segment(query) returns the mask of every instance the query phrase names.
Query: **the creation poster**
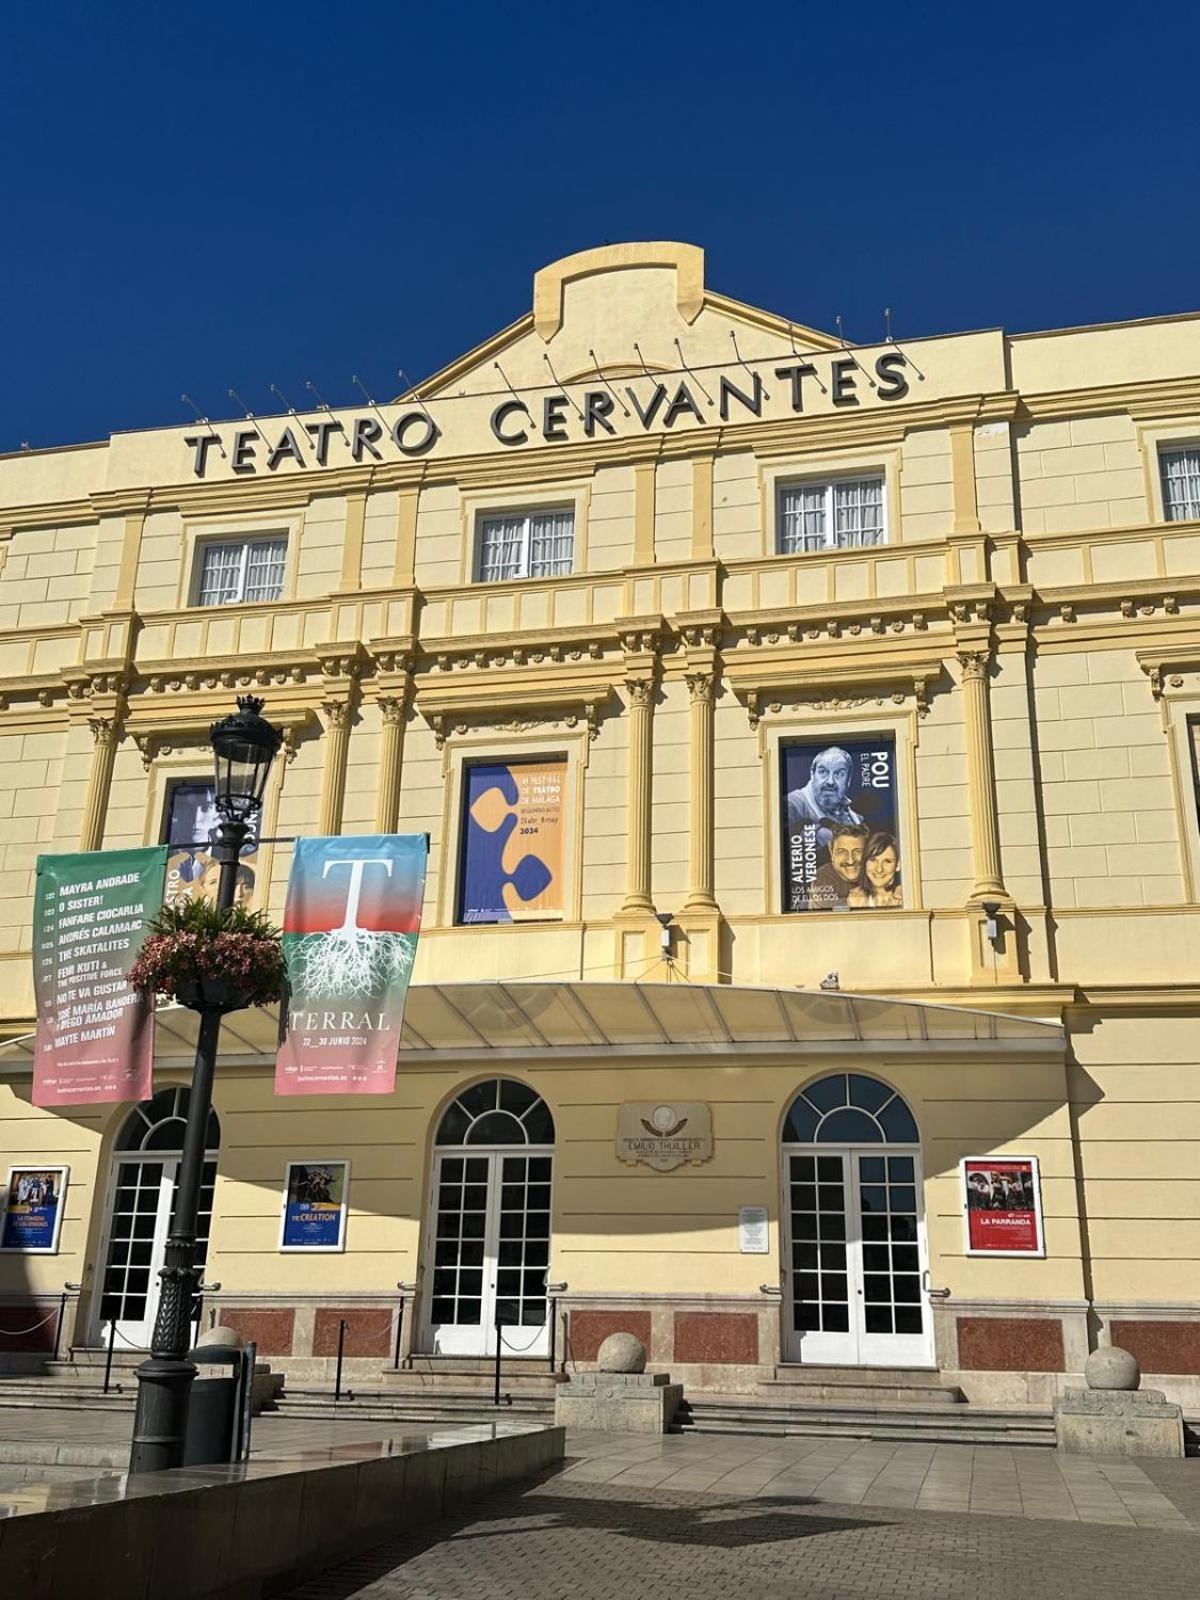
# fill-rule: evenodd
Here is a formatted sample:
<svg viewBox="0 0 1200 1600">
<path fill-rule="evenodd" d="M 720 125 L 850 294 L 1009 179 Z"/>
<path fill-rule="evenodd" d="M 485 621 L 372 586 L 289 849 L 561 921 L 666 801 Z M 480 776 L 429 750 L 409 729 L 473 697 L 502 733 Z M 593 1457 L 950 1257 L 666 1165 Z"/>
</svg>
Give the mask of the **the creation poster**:
<svg viewBox="0 0 1200 1600">
<path fill-rule="evenodd" d="M 466 767 L 458 919 L 462 923 L 497 923 L 562 919 L 565 914 L 563 879 L 567 761 L 563 758 L 543 758 L 524 762 L 476 764 Z"/>
<path fill-rule="evenodd" d="M 284 1036 L 277 1056 L 276 1092 L 281 1095 L 346 1093 L 387 1094 L 394 1088 L 405 1001 L 419 934 L 427 858 L 425 834 L 302 838 L 295 845 L 284 916 L 282 937 L 287 983 Z"/>
<path fill-rule="evenodd" d="M 200 898 L 215 900 L 221 869 L 213 857 L 209 839 L 219 820 L 216 804 L 216 791 L 212 780 L 176 782 L 171 789 L 168 802 L 167 831 L 168 849 L 164 898 L 166 904 L 173 905 Z M 253 906 L 256 880 L 257 840 L 252 836 L 241 851 L 235 893 L 237 904 Z M 257 819 L 250 818 L 251 829 L 257 829 Z"/>
<path fill-rule="evenodd" d="M 313 1160 L 289 1163 L 286 1172 L 280 1246 L 282 1251 L 338 1251 L 344 1248 L 347 1212 L 349 1164 L 346 1160 Z"/>
<path fill-rule="evenodd" d="M 963 1159 L 961 1164 L 967 1253 L 995 1255 L 1045 1255 L 1037 1157 Z"/>
<path fill-rule="evenodd" d="M 142 948 L 147 922 L 162 905 L 166 846 L 38 857 L 34 912 L 34 971 L 37 1017 L 32 1101 L 41 1107 L 144 1100 L 152 1093 L 153 1003 L 130 989 L 125 976 Z"/>
<path fill-rule="evenodd" d="M 37 1167 L 14 1167 L 9 1169 L 0 1222 L 0 1250 L 11 1252 L 55 1253 L 58 1247 L 69 1168 L 64 1165 Z"/>
<path fill-rule="evenodd" d="M 780 745 L 783 910 L 792 912 L 809 910 L 850 911 L 903 906 L 903 869 L 899 842 L 895 739 L 888 734 L 864 738 L 824 739 Z"/>
</svg>

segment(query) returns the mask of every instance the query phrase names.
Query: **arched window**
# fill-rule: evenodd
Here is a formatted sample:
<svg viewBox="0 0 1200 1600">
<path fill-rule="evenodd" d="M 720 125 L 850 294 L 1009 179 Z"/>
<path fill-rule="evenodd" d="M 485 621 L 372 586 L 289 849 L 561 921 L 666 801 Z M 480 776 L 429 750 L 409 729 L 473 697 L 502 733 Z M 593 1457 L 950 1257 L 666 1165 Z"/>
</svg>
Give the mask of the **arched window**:
<svg viewBox="0 0 1200 1600">
<path fill-rule="evenodd" d="M 123 1152 L 138 1151 L 178 1152 L 182 1149 L 190 1092 L 186 1087 L 180 1086 L 161 1090 L 151 1100 L 141 1103 L 130 1112 L 117 1138 L 116 1149 Z M 206 1135 L 205 1149 L 211 1151 L 219 1150 L 220 1140 L 219 1122 L 215 1110 L 210 1110 Z"/>
<path fill-rule="evenodd" d="M 857 1073 L 840 1073 L 821 1078 L 798 1094 L 789 1109 L 782 1134 L 783 1143 L 857 1145 L 880 1143 L 919 1144 L 919 1134 L 915 1120 L 904 1099 L 889 1086 L 873 1078 Z"/>
<path fill-rule="evenodd" d="M 544 1101 L 529 1086 L 513 1080 L 497 1079 L 473 1085 L 458 1095 L 446 1110 L 439 1125 L 436 1142 L 440 1146 L 519 1145 L 545 1146 L 554 1144 L 555 1131 L 552 1116 Z"/>
</svg>

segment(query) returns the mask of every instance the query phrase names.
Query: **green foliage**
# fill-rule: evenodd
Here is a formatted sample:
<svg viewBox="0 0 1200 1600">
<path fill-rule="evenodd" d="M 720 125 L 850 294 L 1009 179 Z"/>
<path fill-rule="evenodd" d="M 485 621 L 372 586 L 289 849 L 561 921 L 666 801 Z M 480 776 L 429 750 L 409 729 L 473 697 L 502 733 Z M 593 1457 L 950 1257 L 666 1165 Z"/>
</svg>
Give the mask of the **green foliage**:
<svg viewBox="0 0 1200 1600">
<path fill-rule="evenodd" d="M 179 901 L 173 905 L 164 905 L 147 926 L 151 935 L 173 935 L 188 933 L 209 937 L 222 933 L 244 933 L 259 938 L 279 940 L 281 931 L 260 911 L 252 911 L 237 903 L 229 910 L 220 911 L 213 902 L 201 897 Z"/>
</svg>

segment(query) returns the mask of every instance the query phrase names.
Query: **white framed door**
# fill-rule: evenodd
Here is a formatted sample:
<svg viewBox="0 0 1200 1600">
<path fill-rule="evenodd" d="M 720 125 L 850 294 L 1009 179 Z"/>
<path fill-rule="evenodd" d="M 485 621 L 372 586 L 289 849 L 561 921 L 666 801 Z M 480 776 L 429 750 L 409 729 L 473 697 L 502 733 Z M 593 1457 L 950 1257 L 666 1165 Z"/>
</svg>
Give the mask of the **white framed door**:
<svg viewBox="0 0 1200 1600">
<path fill-rule="evenodd" d="M 102 1245 L 104 1265 L 92 1332 L 94 1342 L 107 1342 L 110 1322 L 116 1320 L 116 1349 L 148 1349 L 157 1312 L 161 1272 L 177 1188 L 180 1159 L 176 1153 L 127 1152 L 113 1159 L 107 1198 L 107 1223 Z M 202 1273 L 208 1249 L 217 1161 L 214 1153 L 205 1160 L 200 1197 L 196 1258 Z"/>
<path fill-rule="evenodd" d="M 845 1366 L 932 1367 L 934 1363 L 931 1317 L 923 1286 L 927 1257 L 919 1146 L 844 1147 L 784 1146 L 784 1217 L 788 1232 L 784 1273 L 785 1349 L 788 1361 Z"/>
<path fill-rule="evenodd" d="M 428 1289 L 423 1343 L 428 1353 L 475 1356 L 494 1355 L 499 1321 L 504 1355 L 543 1354 L 548 1351 L 549 1333 L 546 1275 L 549 1264 L 553 1151 L 526 1148 L 441 1150 L 436 1153 L 431 1211 L 432 1271 L 426 1278 Z"/>
</svg>

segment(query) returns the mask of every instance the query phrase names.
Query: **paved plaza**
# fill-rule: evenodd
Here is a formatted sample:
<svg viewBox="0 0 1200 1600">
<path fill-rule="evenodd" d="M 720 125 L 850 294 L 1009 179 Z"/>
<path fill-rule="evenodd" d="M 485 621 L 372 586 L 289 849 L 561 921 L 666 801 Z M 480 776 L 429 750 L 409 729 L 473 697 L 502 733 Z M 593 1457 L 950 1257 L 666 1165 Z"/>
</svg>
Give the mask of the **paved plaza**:
<svg viewBox="0 0 1200 1600">
<path fill-rule="evenodd" d="M 1200 1461 L 1144 1462 L 1065 1456 L 1043 1449 L 878 1443 L 854 1440 L 686 1435 L 661 1438 L 579 1434 L 569 1436 L 566 1466 L 414 1534 L 402 1537 L 293 1590 L 288 1600 L 645 1600 L 686 1595 L 689 1600 L 729 1600 L 730 1596 L 897 1597 L 930 1600 L 1037 1594 L 1064 1600 L 1194 1599 L 1200 1568 Z M 0 1442 L 11 1459 L 57 1442 L 118 1451 L 128 1443 L 129 1413 L 0 1410 Z M 353 1419 L 292 1419 L 267 1415 L 255 1424 L 255 1453 L 265 1458 L 325 1457 L 404 1432 L 427 1430 Z M 46 1472 L 9 1463 L 0 1472 Z"/>
<path fill-rule="evenodd" d="M 471 1512 L 376 1550 L 292 1591 L 287 1600 L 645 1600 L 684 1595 L 690 1600 L 798 1596 L 837 1600 L 860 1596 L 938 1600 L 995 1595 L 1127 1600 L 1140 1595 L 1195 1600 L 1200 1555 L 1200 1462 L 1140 1463 L 1067 1457 L 1037 1449 L 683 1436 L 649 1441 L 578 1435 L 569 1439 L 566 1469 L 484 1502 Z"/>
</svg>

